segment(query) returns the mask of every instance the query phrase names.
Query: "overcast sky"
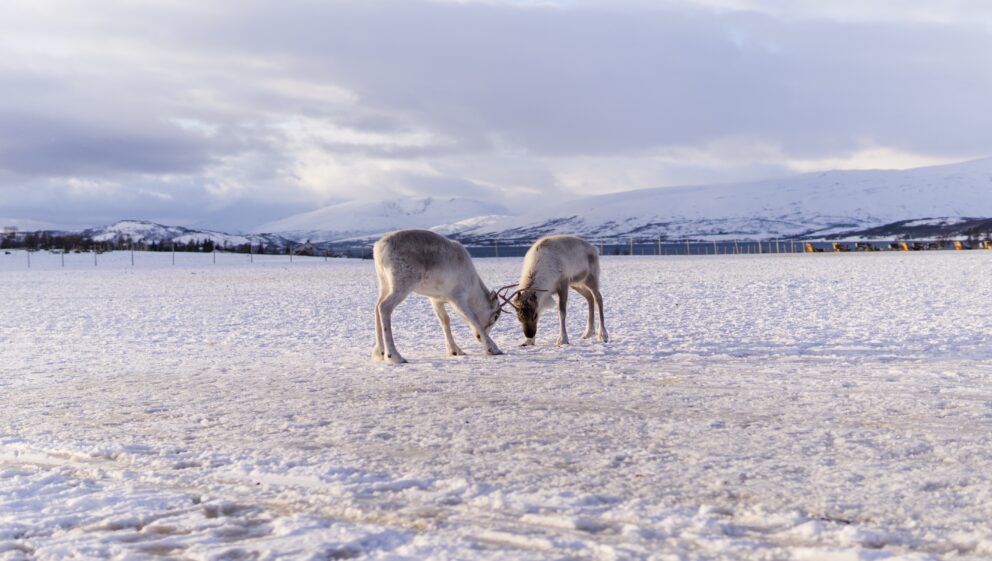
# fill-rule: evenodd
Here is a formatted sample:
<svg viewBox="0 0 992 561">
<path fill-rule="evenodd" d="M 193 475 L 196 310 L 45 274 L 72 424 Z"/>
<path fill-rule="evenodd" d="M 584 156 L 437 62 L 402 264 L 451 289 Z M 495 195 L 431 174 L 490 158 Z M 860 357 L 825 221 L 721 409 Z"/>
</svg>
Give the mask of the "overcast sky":
<svg viewBox="0 0 992 561">
<path fill-rule="evenodd" d="M 982 0 L 861 0 L 485 1 L 149 0 L 4 0 L 0 5 L 0 221 L 29 220 L 68 226 L 105 224 L 126 217 L 237 230 L 346 199 L 455 194 L 500 202 L 514 210 L 532 209 L 559 198 L 651 187 L 745 180 L 836 168 L 902 168 L 992 156 L 992 3 Z"/>
</svg>

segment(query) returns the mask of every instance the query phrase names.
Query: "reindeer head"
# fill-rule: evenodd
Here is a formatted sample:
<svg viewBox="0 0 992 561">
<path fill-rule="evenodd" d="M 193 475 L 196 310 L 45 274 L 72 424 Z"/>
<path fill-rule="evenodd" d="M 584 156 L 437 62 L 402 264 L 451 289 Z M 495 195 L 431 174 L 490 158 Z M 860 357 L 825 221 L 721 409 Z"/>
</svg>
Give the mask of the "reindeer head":
<svg viewBox="0 0 992 561">
<path fill-rule="evenodd" d="M 516 296 L 514 304 L 517 313 L 517 317 L 521 324 L 523 332 L 526 338 L 531 339 L 535 337 L 538 323 L 540 308 L 539 309 L 538 295 L 536 291 L 529 290 L 527 291 L 519 292 Z"/>
<path fill-rule="evenodd" d="M 496 292 L 503 301 L 503 306 L 509 306 L 515 310 L 517 317 L 521 324 L 525 337 L 532 339 L 536 334 L 540 308 L 538 293 L 546 290 L 530 288 L 516 291 L 511 294 L 505 295 L 508 290 L 517 285 L 516 284 L 503 287 Z"/>
<path fill-rule="evenodd" d="M 487 319 L 483 325 L 485 332 L 488 334 L 499 318 L 503 310 L 500 300 L 501 296 L 498 291 L 491 291 L 489 295 L 489 307 Z"/>
</svg>

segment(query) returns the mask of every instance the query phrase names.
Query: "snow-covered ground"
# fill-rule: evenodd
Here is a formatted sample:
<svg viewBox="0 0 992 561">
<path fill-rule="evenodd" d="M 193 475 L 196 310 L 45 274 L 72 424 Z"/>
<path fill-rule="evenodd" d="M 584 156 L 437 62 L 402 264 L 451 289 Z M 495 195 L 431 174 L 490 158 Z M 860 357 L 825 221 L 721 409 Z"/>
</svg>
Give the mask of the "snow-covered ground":
<svg viewBox="0 0 992 561">
<path fill-rule="evenodd" d="M 127 253 L 80 256 L 62 269 L 59 255 L 34 253 L 31 270 L 20 252 L 0 258 L 0 559 L 666 559 L 989 559 L 992 550 L 992 252 L 603 258 L 609 344 L 580 340 L 584 301 L 571 299 L 572 347 L 555 348 L 555 316 L 543 317 L 537 347 L 515 347 L 521 336 L 512 316 L 503 318 L 493 332 L 506 355 L 487 358 L 457 318 L 455 337 L 471 357 L 445 358 L 441 333 L 425 299 L 412 296 L 396 313 L 397 344 L 411 364 L 393 367 L 370 361 L 375 283 L 370 261 L 244 257 L 187 254 L 173 267 L 170 254 L 137 254 L 134 268 Z M 519 259 L 480 259 L 477 268 L 492 287 L 517 278 Z"/>
</svg>

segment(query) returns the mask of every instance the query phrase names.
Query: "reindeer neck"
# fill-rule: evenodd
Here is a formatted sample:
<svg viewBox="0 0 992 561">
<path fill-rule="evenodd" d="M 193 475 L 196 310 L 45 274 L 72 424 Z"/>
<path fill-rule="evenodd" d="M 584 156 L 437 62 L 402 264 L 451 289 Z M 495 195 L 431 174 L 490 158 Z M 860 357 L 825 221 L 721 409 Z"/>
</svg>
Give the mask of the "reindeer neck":
<svg viewBox="0 0 992 561">
<path fill-rule="evenodd" d="M 526 272 L 522 277 L 519 286 L 521 291 L 533 290 L 546 291 L 551 291 L 555 289 L 559 276 L 556 271 L 551 271 L 544 269 L 537 269 Z"/>
</svg>

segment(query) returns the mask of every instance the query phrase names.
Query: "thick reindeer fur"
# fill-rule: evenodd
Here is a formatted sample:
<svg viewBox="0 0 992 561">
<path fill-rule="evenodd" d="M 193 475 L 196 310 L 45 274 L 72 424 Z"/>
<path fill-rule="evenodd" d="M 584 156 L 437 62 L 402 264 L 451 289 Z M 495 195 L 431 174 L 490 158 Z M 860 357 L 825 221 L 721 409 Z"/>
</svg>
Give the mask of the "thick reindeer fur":
<svg viewBox="0 0 992 561">
<path fill-rule="evenodd" d="M 497 295 L 489 290 L 479 277 L 468 253 L 462 245 L 428 230 L 401 230 L 383 236 L 374 246 L 373 252 L 379 287 L 379 296 L 375 309 L 376 342 L 372 353 L 372 358 L 396 364 L 406 362 L 396 349 L 392 332 L 391 313 L 412 291 L 425 296 L 431 300 L 445 336 L 447 353 L 452 356 L 464 354 L 454 341 L 450 328 L 450 319 L 445 309 L 445 304 L 451 304 L 454 309 L 469 325 L 476 338 L 485 346 L 487 354 L 494 355 L 503 354 L 487 334 L 501 313 Z"/>
<path fill-rule="evenodd" d="M 592 337 L 595 333 L 595 310 L 598 306 L 600 318 L 599 341 L 609 341 L 603 316 L 603 303 L 599 288 L 600 269 L 597 248 L 576 236 L 560 235 L 540 238 L 528 251 L 524 260 L 524 265 L 514 303 L 525 337 L 524 345 L 533 345 L 540 312 L 554 306 L 554 295 L 558 300 L 560 331 L 558 345 L 569 344 L 565 323 L 568 289 L 572 288 L 588 301 L 588 319 L 583 338 Z"/>
</svg>

